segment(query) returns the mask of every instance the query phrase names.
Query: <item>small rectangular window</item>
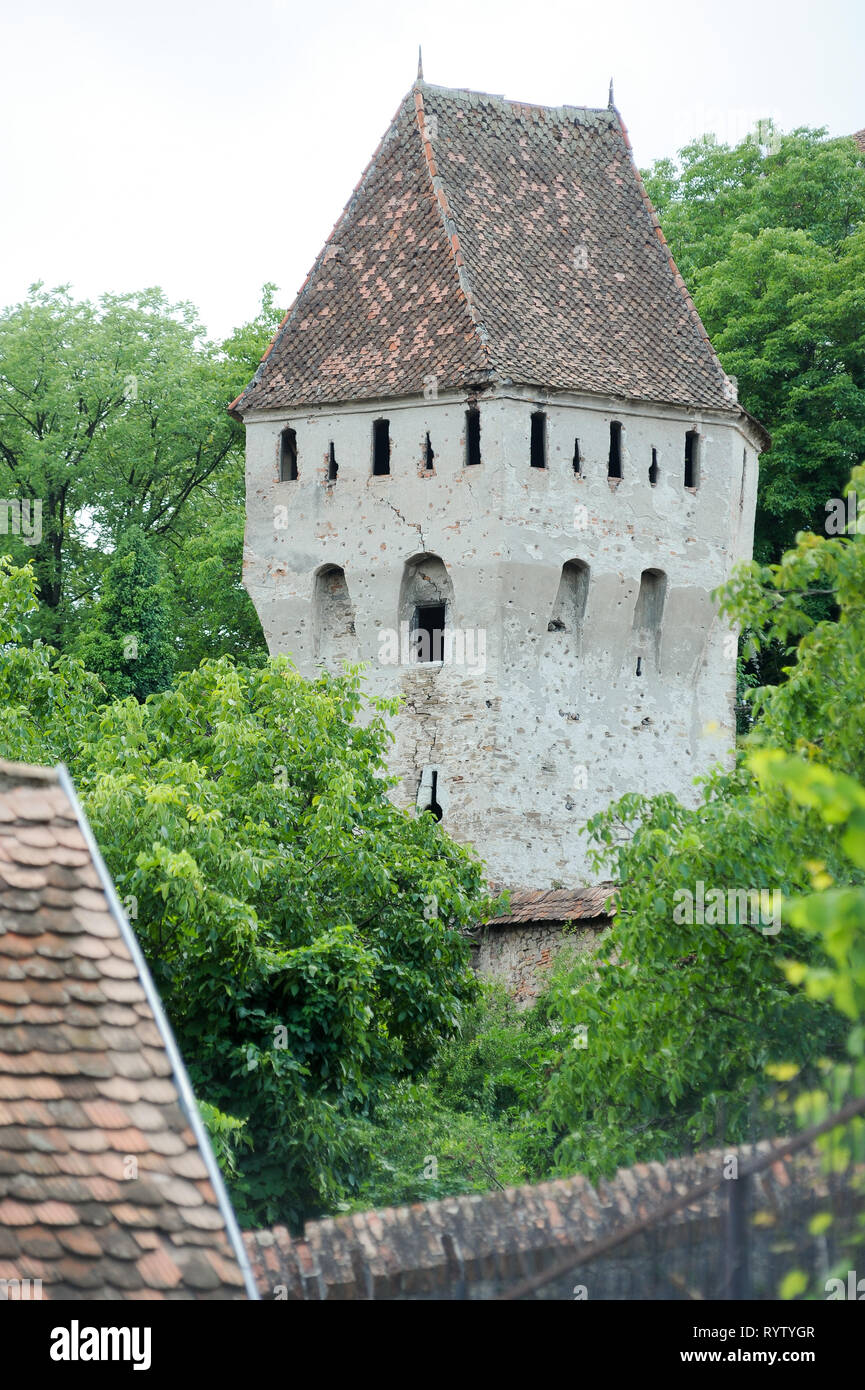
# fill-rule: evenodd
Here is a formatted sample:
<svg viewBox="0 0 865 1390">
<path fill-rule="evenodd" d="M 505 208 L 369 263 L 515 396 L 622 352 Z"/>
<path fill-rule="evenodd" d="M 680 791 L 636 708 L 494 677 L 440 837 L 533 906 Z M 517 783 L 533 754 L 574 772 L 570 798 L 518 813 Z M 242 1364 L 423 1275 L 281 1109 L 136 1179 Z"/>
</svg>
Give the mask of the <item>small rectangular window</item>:
<svg viewBox="0 0 865 1390">
<path fill-rule="evenodd" d="M 684 487 L 692 489 L 696 489 L 699 485 L 699 433 L 695 430 L 686 432 L 685 446 Z"/>
<path fill-rule="evenodd" d="M 431 442 L 429 433 L 427 432 L 425 437 L 424 456 L 424 466 L 426 471 L 431 471 L 434 467 L 434 451 Z"/>
<path fill-rule="evenodd" d="M 608 479 L 622 479 L 622 457 L 621 450 L 622 426 L 620 422 L 613 421 L 610 425 L 610 442 L 608 464 Z"/>
<path fill-rule="evenodd" d="M 335 456 L 335 451 L 334 444 L 331 440 L 329 447 L 328 470 L 328 481 L 336 481 L 338 474 L 338 465 Z"/>
<path fill-rule="evenodd" d="M 539 411 L 532 414 L 531 419 L 530 458 L 530 465 L 534 468 L 546 468 L 546 415 Z"/>
<path fill-rule="evenodd" d="M 446 604 L 426 604 L 415 607 L 412 628 L 412 648 L 417 662 L 422 663 L 442 662 L 444 658 L 444 644 L 446 609 Z"/>
<path fill-rule="evenodd" d="M 481 464 L 480 435 L 480 414 L 477 407 L 471 407 L 466 412 L 466 453 L 465 458 L 466 466 L 475 466 Z"/>
<path fill-rule="evenodd" d="M 659 470 L 657 454 L 657 449 L 653 447 L 651 453 L 651 464 L 649 470 L 649 481 L 651 486 L 656 486 L 658 481 L 659 474 Z"/>
<path fill-rule="evenodd" d="M 578 476 L 582 474 L 582 462 L 579 439 L 575 437 L 573 461 L 573 468 L 574 474 Z"/>
<path fill-rule="evenodd" d="M 279 450 L 279 475 L 280 481 L 296 481 L 298 477 L 298 457 L 296 433 L 293 428 L 287 427 L 281 432 Z"/>
<path fill-rule="evenodd" d="M 382 476 L 390 474 L 390 453 L 389 422 L 386 418 L 373 421 L 373 464 L 372 471 L 374 476 Z"/>
</svg>

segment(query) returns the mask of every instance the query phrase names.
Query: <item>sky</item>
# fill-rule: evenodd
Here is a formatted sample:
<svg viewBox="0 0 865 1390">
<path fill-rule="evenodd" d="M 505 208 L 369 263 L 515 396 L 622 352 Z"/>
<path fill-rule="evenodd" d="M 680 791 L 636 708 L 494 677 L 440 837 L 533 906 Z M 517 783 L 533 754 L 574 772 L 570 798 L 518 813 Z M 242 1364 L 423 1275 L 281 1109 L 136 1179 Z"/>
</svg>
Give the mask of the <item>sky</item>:
<svg viewBox="0 0 865 1390">
<path fill-rule="evenodd" d="M 316 4 L 285 0 L 150 0 L 145 4 L 116 0 L 0 0 L 0 307 L 20 301 L 33 281 L 68 285 L 82 299 L 160 285 L 171 299 L 195 303 L 208 333 L 219 338 L 256 314 L 263 282 L 276 281 L 283 307 L 293 299 L 413 79 L 421 43 L 426 81 L 548 105 L 606 106 L 610 77 L 641 168 L 709 129 L 728 142 L 740 139 L 758 118 L 770 116 L 785 129 L 811 124 L 842 135 L 865 127 L 865 2 L 859 0 L 608 0 L 604 3 L 498 0 L 377 0 Z"/>
</svg>

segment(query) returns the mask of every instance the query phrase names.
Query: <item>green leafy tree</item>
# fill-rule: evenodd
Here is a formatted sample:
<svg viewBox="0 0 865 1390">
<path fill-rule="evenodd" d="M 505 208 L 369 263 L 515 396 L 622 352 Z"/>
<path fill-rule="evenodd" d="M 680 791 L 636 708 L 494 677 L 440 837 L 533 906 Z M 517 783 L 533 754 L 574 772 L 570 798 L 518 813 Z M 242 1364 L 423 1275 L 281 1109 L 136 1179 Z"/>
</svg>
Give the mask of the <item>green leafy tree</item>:
<svg viewBox="0 0 865 1390">
<path fill-rule="evenodd" d="M 233 467 L 221 475 L 218 484 L 208 484 L 191 499 L 184 525 L 153 544 L 164 572 L 177 670 L 194 669 L 203 659 L 230 656 L 247 665 L 262 665 L 269 655 L 258 617 L 243 584 L 242 571 L 245 517 L 242 475 L 238 478 Z"/>
<path fill-rule="evenodd" d="M 327 1209 L 357 1188 L 368 1165 L 357 1126 L 381 1087 L 424 1066 L 442 1038 L 453 1032 L 475 990 L 463 930 L 487 905 L 480 863 L 447 839 L 430 816 L 413 817 L 397 810 L 387 796 L 385 702 L 363 700 L 357 674 L 306 682 L 281 658 L 258 670 L 239 670 L 223 659 L 180 676 L 175 689 L 146 701 L 116 703 L 103 710 L 97 738 L 82 750 L 77 766 L 94 830 L 122 897 L 136 903 L 135 923 L 199 1095 L 224 1114 L 243 1120 L 253 1149 L 237 1153 L 236 1199 L 246 1219 L 297 1221 L 309 1211 Z"/>
<path fill-rule="evenodd" d="M 87 726 L 106 694 L 98 679 L 77 660 L 32 637 L 31 625 L 39 608 L 36 577 L 32 564 L 17 567 L 9 556 L 0 556 L 0 758 L 42 764 L 71 763 L 80 750 Z"/>
<path fill-rule="evenodd" d="M 255 318 L 235 330 L 222 344 L 222 352 L 231 365 L 236 396 L 246 387 L 258 368 L 284 317 L 285 311 L 276 303 L 277 285 L 268 281 L 262 288 L 259 311 Z"/>
<path fill-rule="evenodd" d="M 122 698 L 131 695 L 140 700 L 169 686 L 173 675 L 174 656 L 167 605 L 160 584 L 159 567 L 140 528 L 132 527 L 123 534 L 104 577 L 103 590 L 93 621 L 78 645 L 76 653 L 84 666 L 98 674 L 111 698 Z"/>
<path fill-rule="evenodd" d="M 177 527 L 195 491 L 219 472 L 232 452 L 240 456 L 240 429 L 224 410 L 239 375 L 238 366 L 205 341 L 191 305 L 170 305 L 158 289 L 130 295 L 103 295 L 97 303 L 75 301 L 65 288 L 50 290 L 35 284 L 24 301 L 0 313 L 0 496 L 41 503 L 41 536 L 26 553 L 22 541 L 8 547 L 18 563 L 33 556 L 38 580 L 40 636 L 66 647 L 86 617 L 86 601 L 97 595 L 107 558 L 122 532 L 135 524 L 151 536 L 165 537 Z"/>
<path fill-rule="evenodd" d="M 672 250 L 726 370 L 738 378 L 740 401 L 769 428 L 774 443 L 762 460 L 754 553 L 762 561 L 778 560 L 800 529 L 824 530 L 827 500 L 839 496 L 852 467 L 865 455 L 865 155 L 851 139 L 825 139 L 825 131 L 801 129 L 783 135 L 764 121 L 758 132 L 731 148 L 708 136 L 682 149 L 678 161 L 661 160 L 645 176 Z"/>
</svg>

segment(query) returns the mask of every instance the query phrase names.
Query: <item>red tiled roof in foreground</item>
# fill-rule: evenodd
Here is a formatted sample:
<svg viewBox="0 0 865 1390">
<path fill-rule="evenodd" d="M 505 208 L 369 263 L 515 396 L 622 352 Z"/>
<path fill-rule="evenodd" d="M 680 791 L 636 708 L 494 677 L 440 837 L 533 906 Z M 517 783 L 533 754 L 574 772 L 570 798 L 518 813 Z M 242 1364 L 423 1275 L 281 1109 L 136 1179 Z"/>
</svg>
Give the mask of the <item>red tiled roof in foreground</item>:
<svg viewBox="0 0 865 1390">
<path fill-rule="evenodd" d="M 422 393 L 431 374 L 439 391 L 512 383 L 727 410 L 742 415 L 670 253 L 634 162 L 626 130 L 615 108 L 541 107 L 474 92 L 437 87 L 418 81 L 403 102 L 250 384 L 233 405 L 237 412 Z"/>
<path fill-rule="evenodd" d="M 0 762 L 0 1281 L 42 1280 L 41 1297 L 51 1300 L 241 1298 L 254 1291 L 236 1224 L 192 1098 L 189 1084 L 151 980 L 65 772 Z"/>
<path fill-rule="evenodd" d="M 486 925 L 491 927 L 536 922 L 559 922 L 608 920 L 613 915 L 608 902 L 616 896 L 616 885 L 610 881 L 592 887 L 573 889 L 534 890 L 522 888 L 509 889 L 510 899 L 508 911 L 489 920 Z"/>
</svg>

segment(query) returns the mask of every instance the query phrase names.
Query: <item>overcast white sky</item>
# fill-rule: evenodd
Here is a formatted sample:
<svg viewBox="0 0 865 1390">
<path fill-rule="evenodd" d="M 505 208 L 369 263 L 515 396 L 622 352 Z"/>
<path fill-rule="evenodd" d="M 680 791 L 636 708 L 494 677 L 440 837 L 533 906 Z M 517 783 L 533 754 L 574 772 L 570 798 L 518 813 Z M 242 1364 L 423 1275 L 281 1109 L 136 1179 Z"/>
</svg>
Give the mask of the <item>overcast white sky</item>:
<svg viewBox="0 0 865 1390">
<path fill-rule="evenodd" d="M 760 116 L 771 115 L 784 126 L 825 125 L 833 135 L 865 128 L 865 7 L 862 0 L 594 0 L 529 0 L 413 0 L 298 4 L 295 0 L 70 0 L 0 0 L 0 305 L 20 300 L 30 282 L 69 283 L 80 297 L 161 285 L 172 298 L 195 302 L 210 333 L 221 336 L 255 313 L 263 281 L 276 280 L 286 304 L 292 299 L 415 74 L 417 43 L 422 42 L 426 80 L 545 104 L 606 105 L 609 76 L 641 166 L 676 149 L 706 128 L 734 141 Z"/>
</svg>

